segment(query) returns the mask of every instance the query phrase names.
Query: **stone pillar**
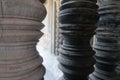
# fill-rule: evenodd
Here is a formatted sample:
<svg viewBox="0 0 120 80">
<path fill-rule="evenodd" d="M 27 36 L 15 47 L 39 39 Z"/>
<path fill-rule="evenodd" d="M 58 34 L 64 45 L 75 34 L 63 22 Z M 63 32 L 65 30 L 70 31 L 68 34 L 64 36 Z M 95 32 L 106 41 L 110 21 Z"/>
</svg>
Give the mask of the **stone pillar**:
<svg viewBox="0 0 120 80">
<path fill-rule="evenodd" d="M 100 17 L 98 24 L 98 28 L 96 30 L 96 35 L 95 44 L 93 46 L 95 52 L 96 52 L 95 56 L 96 62 L 95 66 L 95 70 L 90 76 L 90 80 L 117 80 L 113 78 L 116 76 L 115 70 L 116 66 L 116 62 L 118 61 L 118 57 L 120 56 L 118 56 L 120 53 L 120 0 L 99 0 L 100 4 L 99 10 L 98 10 Z"/>
<path fill-rule="evenodd" d="M 93 57 L 94 53 L 91 48 L 90 45 L 90 40 L 94 33 L 94 31 L 96 27 L 96 25 L 98 18 L 97 10 L 98 6 L 96 4 L 96 0 L 62 0 L 62 4 L 61 4 L 59 16 L 60 26 L 60 32 L 62 35 L 64 39 L 63 42 L 63 46 L 62 44 L 59 50 L 60 55 L 59 53 L 58 61 L 60 62 L 59 67 L 63 73 L 64 74 L 62 78 L 59 80 L 88 80 L 88 75 L 93 72 L 94 68 L 93 67 L 95 61 Z"/>
<path fill-rule="evenodd" d="M 43 34 L 40 30 L 45 26 L 40 22 L 42 22 L 46 15 L 46 10 L 42 3 L 38 0 L 0 0 L 0 80 L 44 80 L 43 77 L 45 73 L 45 69 L 42 64 L 43 60 L 36 49 L 36 45 L 38 41 L 38 40 L 42 35 Z"/>
</svg>

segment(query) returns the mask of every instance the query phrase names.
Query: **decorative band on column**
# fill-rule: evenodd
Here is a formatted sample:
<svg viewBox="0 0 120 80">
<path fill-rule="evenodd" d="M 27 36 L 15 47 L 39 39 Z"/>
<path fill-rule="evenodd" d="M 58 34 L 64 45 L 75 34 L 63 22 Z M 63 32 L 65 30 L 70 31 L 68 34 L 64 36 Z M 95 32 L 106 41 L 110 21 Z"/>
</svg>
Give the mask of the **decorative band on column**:
<svg viewBox="0 0 120 80">
<path fill-rule="evenodd" d="M 120 4 L 119 6 L 120 0 L 99 0 L 100 4 L 99 10 L 98 10 L 100 17 L 98 24 L 98 28 L 96 30 L 96 35 L 95 44 L 93 46 L 95 52 L 96 52 L 95 56 L 96 62 L 95 66 L 95 70 L 90 76 L 90 80 L 117 80 L 115 79 L 114 79 L 116 75 L 116 74 L 115 70 L 117 65 L 116 64 L 118 60 L 120 53 Z"/>
<path fill-rule="evenodd" d="M 38 0 L 0 0 L 0 40 L 0 80 L 43 80 L 44 75 L 45 73 L 45 69 L 43 65 L 42 64 L 43 60 L 36 49 L 36 45 L 38 41 L 38 39 L 44 34 L 40 31 L 44 26 L 45 25 L 41 23 L 45 17 L 46 15 L 46 10 L 42 3 Z"/>
<path fill-rule="evenodd" d="M 58 61 L 60 62 L 59 67 L 62 71 L 64 75 L 63 76 L 60 80 L 88 80 L 88 75 L 93 72 L 94 68 L 93 67 L 94 62 L 95 62 L 93 57 L 92 57 L 94 54 L 91 47 L 90 46 L 90 40 L 94 33 L 96 27 L 95 23 L 96 25 L 98 18 L 97 10 L 98 6 L 96 4 L 96 0 L 62 0 L 62 4 L 61 4 L 59 17 L 60 25 L 60 33 L 62 34 L 63 38 L 63 43 L 60 48 L 59 51 L 60 55 L 59 53 Z"/>
</svg>

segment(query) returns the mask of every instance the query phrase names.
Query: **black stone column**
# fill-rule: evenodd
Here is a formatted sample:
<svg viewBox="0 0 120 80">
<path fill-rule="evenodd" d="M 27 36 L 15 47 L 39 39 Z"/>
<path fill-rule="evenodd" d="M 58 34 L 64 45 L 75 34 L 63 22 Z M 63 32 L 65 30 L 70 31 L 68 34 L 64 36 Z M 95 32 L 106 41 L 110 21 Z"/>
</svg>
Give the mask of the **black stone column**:
<svg viewBox="0 0 120 80">
<path fill-rule="evenodd" d="M 100 0 L 100 6 L 98 12 L 99 12 L 100 18 L 98 24 L 98 28 L 96 29 L 96 33 L 95 44 L 93 46 L 95 52 L 96 52 L 95 56 L 96 62 L 95 66 L 95 70 L 90 76 L 90 80 L 117 80 L 113 78 L 116 76 L 115 70 L 117 61 L 118 61 L 118 59 L 120 52 L 120 0 Z"/>
<path fill-rule="evenodd" d="M 59 67 L 62 71 L 64 75 L 63 76 L 60 80 L 88 80 L 88 75 L 93 72 L 94 68 L 93 67 L 95 61 L 93 57 L 94 53 L 91 48 L 90 45 L 90 40 L 94 33 L 95 28 L 96 28 L 95 24 L 97 23 L 98 17 L 97 10 L 98 6 L 96 4 L 96 0 L 62 0 L 62 3 L 60 9 L 59 20 L 61 24 L 60 25 L 60 32 L 64 38 L 63 43 L 60 48 L 59 50 L 59 54 L 60 53 L 58 58 L 59 62 L 60 62 Z"/>
</svg>

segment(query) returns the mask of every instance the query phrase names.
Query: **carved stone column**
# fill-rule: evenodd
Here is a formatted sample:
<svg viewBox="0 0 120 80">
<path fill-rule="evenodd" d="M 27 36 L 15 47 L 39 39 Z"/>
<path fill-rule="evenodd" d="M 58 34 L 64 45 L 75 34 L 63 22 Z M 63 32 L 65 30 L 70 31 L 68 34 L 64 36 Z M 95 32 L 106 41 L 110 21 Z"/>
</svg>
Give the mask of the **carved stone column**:
<svg viewBox="0 0 120 80">
<path fill-rule="evenodd" d="M 100 16 L 99 22 L 98 23 L 98 27 L 96 31 L 96 35 L 95 44 L 93 46 L 95 52 L 96 52 L 95 56 L 96 62 L 95 66 L 95 70 L 90 76 L 90 80 L 117 80 L 113 78 L 116 76 L 115 70 L 116 66 L 116 61 L 117 63 L 120 52 L 120 0 L 100 0 L 100 7 L 98 11 Z"/>
<path fill-rule="evenodd" d="M 43 33 L 39 31 L 45 26 L 40 22 L 42 22 L 46 15 L 46 10 L 42 3 L 38 0 L 0 0 L 0 80 L 43 80 L 43 77 L 45 73 L 45 69 L 42 64 L 43 60 L 41 56 L 39 56 L 39 54 L 36 49 L 36 45 L 38 41 L 38 40 L 42 35 Z"/>
<path fill-rule="evenodd" d="M 94 33 L 94 31 L 96 27 L 95 25 L 98 19 L 97 9 L 98 7 L 96 4 L 96 0 L 62 0 L 62 3 L 60 9 L 59 22 L 60 20 L 60 32 L 63 36 L 64 40 L 63 41 L 63 46 L 62 44 L 59 50 L 59 54 L 60 52 L 58 59 L 60 63 L 59 67 L 62 71 L 64 74 L 62 78 L 59 80 L 88 80 L 88 75 L 93 72 L 94 68 L 93 67 L 94 62 L 95 62 L 92 56 L 94 55 L 94 53 L 91 48 L 90 45 L 90 40 Z"/>
</svg>

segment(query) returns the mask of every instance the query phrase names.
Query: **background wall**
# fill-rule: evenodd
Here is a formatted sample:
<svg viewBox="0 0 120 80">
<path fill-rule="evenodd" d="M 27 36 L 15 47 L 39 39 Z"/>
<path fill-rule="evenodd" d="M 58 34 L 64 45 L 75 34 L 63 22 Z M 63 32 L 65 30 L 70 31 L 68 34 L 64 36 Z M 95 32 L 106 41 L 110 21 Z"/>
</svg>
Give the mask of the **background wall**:
<svg viewBox="0 0 120 80">
<path fill-rule="evenodd" d="M 46 0 L 45 6 L 47 10 L 47 15 L 44 21 L 42 22 L 46 25 L 45 26 L 42 30 L 42 31 L 44 34 L 40 40 L 40 42 L 38 44 L 41 49 L 48 50 L 50 52 L 51 52 L 51 48 L 52 42 L 51 43 L 52 39 L 52 35 L 51 37 L 52 31 L 52 29 L 51 29 L 53 26 L 53 18 L 52 20 L 53 16 L 52 17 L 53 13 L 53 1 L 51 0 Z"/>
<path fill-rule="evenodd" d="M 42 30 L 42 31 L 44 34 L 40 40 L 40 41 L 37 46 L 37 48 L 41 56 L 43 57 L 44 61 L 43 63 L 46 69 L 46 71 L 45 80 L 58 80 L 58 79 L 62 74 L 60 70 L 58 68 L 58 63 L 57 58 L 54 54 L 55 42 L 55 11 L 54 13 L 55 5 L 55 1 L 51 0 L 47 0 L 47 2 L 45 4 L 47 11 L 47 15 L 44 21 L 42 22 L 46 25 L 45 26 Z"/>
</svg>

